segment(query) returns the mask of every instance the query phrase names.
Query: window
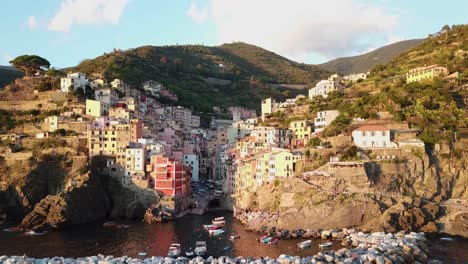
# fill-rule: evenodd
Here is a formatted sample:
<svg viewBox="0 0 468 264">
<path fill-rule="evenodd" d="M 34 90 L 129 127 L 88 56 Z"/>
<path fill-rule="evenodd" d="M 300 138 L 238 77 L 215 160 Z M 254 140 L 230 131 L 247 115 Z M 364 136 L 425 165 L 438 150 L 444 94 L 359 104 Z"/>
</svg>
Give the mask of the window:
<svg viewBox="0 0 468 264">
<path fill-rule="evenodd" d="M 373 137 L 375 136 L 375 132 L 373 130 L 371 133 L 372 138 Z"/>
<path fill-rule="evenodd" d="M 362 136 L 366 136 L 366 132 L 364 131 L 362 131 Z"/>
<path fill-rule="evenodd" d="M 386 136 L 386 132 L 384 131 L 382 131 L 382 136 Z"/>
</svg>

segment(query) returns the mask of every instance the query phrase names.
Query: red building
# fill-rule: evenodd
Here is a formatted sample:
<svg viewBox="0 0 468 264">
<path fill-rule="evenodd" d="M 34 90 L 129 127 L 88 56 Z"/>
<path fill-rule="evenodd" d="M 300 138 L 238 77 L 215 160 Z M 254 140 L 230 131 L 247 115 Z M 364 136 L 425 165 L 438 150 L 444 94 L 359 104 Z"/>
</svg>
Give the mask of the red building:
<svg viewBox="0 0 468 264">
<path fill-rule="evenodd" d="M 178 161 L 167 157 L 162 154 L 162 155 L 151 156 L 151 162 L 147 171 L 149 171 L 150 179 L 154 185 L 154 189 L 166 195 L 174 197 L 175 196 L 183 196 L 189 193 L 190 189 L 190 167 L 184 165 Z"/>
</svg>

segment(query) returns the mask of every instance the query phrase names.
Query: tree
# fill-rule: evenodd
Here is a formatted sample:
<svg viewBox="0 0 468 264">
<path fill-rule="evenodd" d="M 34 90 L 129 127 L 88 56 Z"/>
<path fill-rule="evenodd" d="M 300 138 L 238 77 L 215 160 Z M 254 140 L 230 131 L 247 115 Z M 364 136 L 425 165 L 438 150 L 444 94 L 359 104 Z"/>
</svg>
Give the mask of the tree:
<svg viewBox="0 0 468 264">
<path fill-rule="evenodd" d="M 50 66 L 50 62 L 47 60 L 39 56 L 35 55 L 24 55 L 16 57 L 13 61 L 8 62 L 11 64 L 16 68 L 22 71 L 27 75 L 25 76 L 30 76 L 34 75 L 37 71 L 42 70 L 48 69 Z"/>
<path fill-rule="evenodd" d="M 47 76 L 54 77 L 63 77 L 67 75 L 62 71 L 55 68 L 50 68 L 46 73 Z"/>
</svg>

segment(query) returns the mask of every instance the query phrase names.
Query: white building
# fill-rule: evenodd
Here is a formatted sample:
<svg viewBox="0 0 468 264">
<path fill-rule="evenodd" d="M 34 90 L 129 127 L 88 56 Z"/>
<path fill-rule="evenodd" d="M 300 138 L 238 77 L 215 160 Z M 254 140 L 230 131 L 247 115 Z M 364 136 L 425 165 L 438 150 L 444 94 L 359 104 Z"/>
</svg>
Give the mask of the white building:
<svg viewBox="0 0 468 264">
<path fill-rule="evenodd" d="M 277 148 L 285 148 L 289 147 L 291 139 L 292 139 L 292 131 L 288 129 L 274 128 L 266 131 L 267 139 L 267 143 Z"/>
<path fill-rule="evenodd" d="M 191 168 L 191 180 L 194 181 L 199 181 L 199 167 L 200 169 L 199 163 L 199 159 L 198 155 L 194 154 L 186 154 L 183 159 L 183 163 Z"/>
<path fill-rule="evenodd" d="M 67 93 L 69 92 L 69 87 L 73 86 L 74 91 L 79 88 L 82 88 L 85 93 L 86 91 L 86 86 L 88 83 L 88 79 L 86 79 L 86 75 L 82 73 L 78 72 L 74 73 L 71 73 L 66 76 L 68 77 L 61 78 L 61 84 L 60 82 L 61 91 Z"/>
<path fill-rule="evenodd" d="M 366 80 L 369 73 L 354 73 L 347 75 L 343 76 L 343 80 L 350 82 L 356 82 L 360 80 Z"/>
<path fill-rule="evenodd" d="M 91 81 L 90 80 L 89 85 L 93 90 L 104 87 L 106 85 L 107 85 L 105 81 L 101 79 L 96 79 Z"/>
<path fill-rule="evenodd" d="M 365 125 L 367 126 L 362 126 L 352 131 L 352 138 L 354 143 L 357 147 L 364 148 L 392 148 L 397 146 L 391 139 L 391 132 L 388 128 L 381 126 L 375 126 Z"/>
<path fill-rule="evenodd" d="M 130 146 L 126 149 L 125 156 L 125 176 L 130 177 L 144 177 L 145 173 L 145 164 L 146 160 L 145 156 L 146 152 L 145 148 L 139 144 L 130 144 Z"/>
<path fill-rule="evenodd" d="M 338 117 L 340 113 L 336 110 L 330 110 L 326 111 L 322 111 L 317 113 L 317 117 L 314 120 L 314 132 L 316 133 L 321 132 L 321 131 Z"/>
<path fill-rule="evenodd" d="M 122 81 L 123 80 L 118 79 L 114 79 L 110 84 L 111 84 L 111 87 L 119 91 L 127 96 L 130 95 L 130 86 Z"/>
<path fill-rule="evenodd" d="M 343 79 L 341 75 L 337 74 L 333 74 L 326 80 L 322 80 L 317 83 L 315 87 L 311 88 L 309 91 L 309 98 L 311 99 L 315 97 L 316 96 L 323 96 L 325 99 L 328 95 L 328 94 L 334 91 L 342 91 L 344 88 Z"/>
<path fill-rule="evenodd" d="M 95 100 L 99 101 L 108 105 L 112 106 L 116 103 L 117 103 L 119 98 L 117 93 L 116 90 L 115 90 L 111 88 L 103 88 L 95 91 Z"/>
</svg>

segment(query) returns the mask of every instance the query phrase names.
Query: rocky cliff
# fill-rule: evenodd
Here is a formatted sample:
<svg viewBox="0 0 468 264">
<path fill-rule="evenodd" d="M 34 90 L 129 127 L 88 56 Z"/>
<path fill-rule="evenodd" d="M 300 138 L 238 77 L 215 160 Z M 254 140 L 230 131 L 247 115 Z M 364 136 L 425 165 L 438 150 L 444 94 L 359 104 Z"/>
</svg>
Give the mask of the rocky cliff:
<svg viewBox="0 0 468 264">
<path fill-rule="evenodd" d="M 0 167 L 8 174 L 3 174 L 0 183 L 0 214 L 6 214 L 9 220 L 21 220 L 20 228 L 26 230 L 37 230 L 58 229 L 72 225 L 90 222 L 105 218 L 142 218 L 146 209 L 152 204 L 157 203 L 157 195 L 153 192 L 133 186 L 122 186 L 118 180 L 100 172 L 102 167 L 102 161 L 92 160 L 92 171 L 87 171 L 87 160 L 85 156 L 81 159 L 69 153 L 53 155 L 42 155 L 36 160 L 30 160 L 8 164 L 3 162 Z"/>
<path fill-rule="evenodd" d="M 459 235 L 468 236 L 467 218 L 459 215 L 449 218 L 445 216 L 461 211 L 453 209 L 449 202 L 455 200 L 462 202 L 461 210 L 466 212 L 468 177 L 466 170 L 467 159 L 463 149 L 464 141 L 454 145 L 438 145 L 432 148 L 402 150 L 398 160 L 374 162 L 365 162 L 363 167 L 345 168 L 330 168 L 326 166 L 320 169 L 329 171 L 330 176 L 315 176 L 278 180 L 266 186 L 240 193 L 236 197 L 236 209 L 238 217 L 251 229 L 260 229 L 264 226 L 275 226 L 282 229 L 321 228 L 328 229 L 332 228 L 357 227 L 367 231 L 379 231 L 394 232 L 399 230 L 433 232 L 440 231 Z"/>
</svg>

